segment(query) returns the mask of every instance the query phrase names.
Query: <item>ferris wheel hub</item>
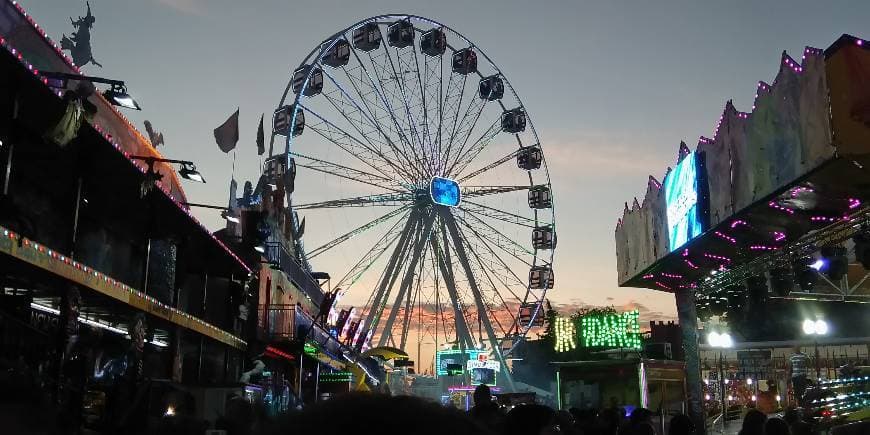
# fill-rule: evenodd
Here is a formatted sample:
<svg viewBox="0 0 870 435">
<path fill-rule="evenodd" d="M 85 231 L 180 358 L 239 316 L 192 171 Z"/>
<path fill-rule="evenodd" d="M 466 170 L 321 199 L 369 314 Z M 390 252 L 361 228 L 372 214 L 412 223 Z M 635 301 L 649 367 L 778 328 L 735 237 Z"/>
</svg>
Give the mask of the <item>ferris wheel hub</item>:
<svg viewBox="0 0 870 435">
<path fill-rule="evenodd" d="M 434 204 L 451 207 L 455 207 L 459 206 L 461 199 L 461 190 L 459 184 L 451 179 L 437 176 L 432 178 L 429 188 L 429 197 Z"/>
</svg>

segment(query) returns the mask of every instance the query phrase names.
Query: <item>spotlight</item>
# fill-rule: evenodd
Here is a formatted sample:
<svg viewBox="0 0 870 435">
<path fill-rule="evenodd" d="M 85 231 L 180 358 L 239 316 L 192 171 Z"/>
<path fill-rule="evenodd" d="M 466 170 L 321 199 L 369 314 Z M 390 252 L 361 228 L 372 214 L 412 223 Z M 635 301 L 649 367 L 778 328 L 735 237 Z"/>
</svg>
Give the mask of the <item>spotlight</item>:
<svg viewBox="0 0 870 435">
<path fill-rule="evenodd" d="M 823 260 L 827 263 L 827 267 L 822 267 L 820 270 L 826 274 L 832 281 L 840 281 L 847 272 L 848 270 L 848 260 L 846 256 L 846 248 L 842 246 L 829 246 L 821 248 L 821 253 Z"/>
<path fill-rule="evenodd" d="M 746 381 L 747 385 L 752 385 L 753 383 L 753 382 L 752 378 L 747 378 Z"/>
<path fill-rule="evenodd" d="M 809 319 L 805 319 L 802 324 L 802 327 L 804 334 L 811 335 L 815 334 L 816 326 L 815 321 Z"/>
<path fill-rule="evenodd" d="M 230 222 L 238 224 L 240 221 L 238 217 L 236 217 L 226 211 L 225 210 L 221 212 L 221 217 Z"/>
<path fill-rule="evenodd" d="M 125 85 L 113 85 L 110 89 L 106 90 L 103 94 L 106 99 L 114 105 L 136 110 L 141 110 L 141 108 L 135 100 L 128 94 Z"/>
<path fill-rule="evenodd" d="M 826 321 L 819 319 L 814 322 L 815 323 L 814 327 L 816 336 L 817 335 L 823 335 L 827 334 L 828 330 L 828 325 Z"/>
<path fill-rule="evenodd" d="M 770 287 L 777 296 L 788 296 L 794 286 L 794 277 L 791 270 L 785 267 L 771 268 L 770 275 Z"/>
<path fill-rule="evenodd" d="M 195 165 L 189 162 L 181 163 L 181 168 L 179 171 L 179 175 L 183 178 L 193 181 L 204 183 L 206 182 L 200 172 L 197 171 Z"/>
</svg>

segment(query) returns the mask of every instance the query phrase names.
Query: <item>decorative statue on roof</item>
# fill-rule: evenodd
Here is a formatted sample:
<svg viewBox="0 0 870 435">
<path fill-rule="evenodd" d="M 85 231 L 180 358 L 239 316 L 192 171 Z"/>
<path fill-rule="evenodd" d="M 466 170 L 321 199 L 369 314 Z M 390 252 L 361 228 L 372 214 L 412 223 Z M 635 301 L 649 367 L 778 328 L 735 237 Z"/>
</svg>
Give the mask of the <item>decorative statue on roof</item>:
<svg viewBox="0 0 870 435">
<path fill-rule="evenodd" d="M 86 2 L 87 6 L 87 13 L 85 17 L 81 17 L 75 22 L 70 16 L 70 20 L 76 31 L 69 37 L 63 35 L 61 42 L 62 49 L 70 51 L 71 56 L 75 64 L 80 67 L 90 63 L 102 67 L 93 57 L 90 40 L 91 38 L 90 31 L 95 21 L 95 17 L 91 13 L 89 2 Z"/>
</svg>

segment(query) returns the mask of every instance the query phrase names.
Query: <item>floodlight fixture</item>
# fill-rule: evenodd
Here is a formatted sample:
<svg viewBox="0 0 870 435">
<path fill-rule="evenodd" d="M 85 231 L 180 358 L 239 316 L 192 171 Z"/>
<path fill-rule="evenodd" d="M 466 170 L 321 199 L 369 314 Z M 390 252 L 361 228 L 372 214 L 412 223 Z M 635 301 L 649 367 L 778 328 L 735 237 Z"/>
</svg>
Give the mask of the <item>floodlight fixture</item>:
<svg viewBox="0 0 870 435">
<path fill-rule="evenodd" d="M 201 173 L 197 171 L 195 165 L 191 162 L 181 162 L 181 168 L 179 171 L 179 175 L 183 178 L 194 181 L 202 183 L 206 183 Z"/>
<path fill-rule="evenodd" d="M 733 340 L 731 336 L 726 332 L 720 333 L 713 331 L 707 334 L 707 341 L 710 346 L 718 348 L 729 348 L 733 346 Z"/>
<path fill-rule="evenodd" d="M 805 319 L 802 324 L 802 328 L 804 333 L 808 335 L 825 335 L 828 333 L 829 327 L 826 321 L 822 319 L 818 319 L 814 320 L 810 319 Z"/>
<path fill-rule="evenodd" d="M 127 91 L 126 86 L 122 85 L 114 85 L 109 89 L 104 91 L 103 96 L 111 103 L 116 106 L 122 107 L 135 110 L 141 110 L 141 108 L 135 100 Z"/>
<path fill-rule="evenodd" d="M 124 81 L 84 75 L 58 72 L 52 72 L 44 71 L 40 73 L 45 77 L 53 80 L 52 82 L 54 87 L 66 88 L 67 83 L 71 80 L 94 83 L 109 84 L 110 88 L 103 92 L 103 96 L 112 104 L 116 106 L 137 110 L 141 110 L 141 108 L 128 92 Z"/>
<path fill-rule="evenodd" d="M 821 319 L 817 319 L 815 322 L 815 334 L 818 335 L 823 335 L 827 334 L 828 330 L 828 326 L 827 322 Z"/>
<path fill-rule="evenodd" d="M 202 175 L 196 168 L 195 164 L 191 161 L 172 159 L 168 159 L 151 156 L 135 156 L 129 156 L 132 159 L 145 161 L 148 165 L 150 170 L 153 170 L 154 163 L 158 162 L 178 164 L 181 166 L 178 175 L 185 179 L 198 182 L 205 183 L 204 177 Z M 212 206 L 209 208 L 217 208 Z M 220 209 L 224 209 L 224 207 L 220 207 Z"/>
<path fill-rule="evenodd" d="M 235 223 L 236 224 L 240 223 L 240 219 L 238 217 L 234 216 L 230 213 L 228 213 L 225 209 L 222 213 L 221 211 L 221 217 L 229 222 Z"/>
</svg>

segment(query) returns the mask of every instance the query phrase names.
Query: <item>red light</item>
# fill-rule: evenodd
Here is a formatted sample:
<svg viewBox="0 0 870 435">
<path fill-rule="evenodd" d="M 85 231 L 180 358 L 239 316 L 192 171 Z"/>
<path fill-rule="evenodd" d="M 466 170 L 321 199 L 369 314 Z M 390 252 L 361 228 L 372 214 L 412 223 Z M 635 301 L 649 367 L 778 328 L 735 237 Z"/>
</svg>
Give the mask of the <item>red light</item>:
<svg viewBox="0 0 870 435">
<path fill-rule="evenodd" d="M 271 356 L 275 356 L 282 357 L 289 360 L 295 360 L 294 356 L 282 351 L 281 350 L 271 346 L 267 346 L 265 350 L 266 354 Z"/>
</svg>

